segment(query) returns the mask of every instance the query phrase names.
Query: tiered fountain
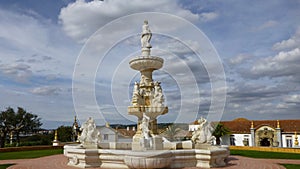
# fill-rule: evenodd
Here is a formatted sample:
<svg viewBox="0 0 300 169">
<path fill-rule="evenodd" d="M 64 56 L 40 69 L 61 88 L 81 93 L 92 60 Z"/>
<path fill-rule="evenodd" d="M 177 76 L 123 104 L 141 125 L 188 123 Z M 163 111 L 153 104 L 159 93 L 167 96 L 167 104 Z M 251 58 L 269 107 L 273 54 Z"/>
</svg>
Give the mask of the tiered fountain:
<svg viewBox="0 0 300 169">
<path fill-rule="evenodd" d="M 225 166 L 225 159 L 230 154 L 227 147 L 211 146 L 213 127 L 203 118 L 199 119 L 200 128 L 193 133 L 192 141 L 180 142 L 173 142 L 163 141 L 157 131 L 157 116 L 168 113 L 168 108 L 164 104 L 164 96 L 159 82 L 152 79 L 152 71 L 160 69 L 163 65 L 163 59 L 159 57 L 150 55 L 151 47 L 150 42 L 152 35 L 147 21 L 144 21 L 143 30 L 141 38 L 142 50 L 141 56 L 131 59 L 129 63 L 132 69 L 140 71 L 141 75 L 140 82 L 135 82 L 133 92 L 131 106 L 128 107 L 128 114 L 137 116 L 137 131 L 134 136 L 131 144 L 119 142 L 101 143 L 99 136 L 94 120 L 90 118 L 86 121 L 82 127 L 82 133 L 79 139 L 81 145 L 68 145 L 64 146 L 64 153 L 68 158 L 68 165 L 84 168 L 92 167 L 111 168 L 171 168 L 200 167 L 207 168 Z"/>
<path fill-rule="evenodd" d="M 137 125 L 137 131 L 133 138 L 132 146 L 132 150 L 141 150 L 146 149 L 163 150 L 162 138 L 157 135 L 157 116 L 168 113 L 168 107 L 164 106 L 164 98 L 160 84 L 158 81 L 154 82 L 152 78 L 152 71 L 160 69 L 163 65 L 163 59 L 155 56 L 151 56 L 150 53 L 151 46 L 150 42 L 152 35 L 148 25 L 148 21 L 144 21 L 143 29 L 141 38 L 142 52 L 141 56 L 132 59 L 129 63 L 132 69 L 140 71 L 141 76 L 140 83 L 135 82 L 133 91 L 132 102 L 132 106 L 128 106 L 128 114 L 132 115 L 137 116 L 138 120 Z"/>
</svg>

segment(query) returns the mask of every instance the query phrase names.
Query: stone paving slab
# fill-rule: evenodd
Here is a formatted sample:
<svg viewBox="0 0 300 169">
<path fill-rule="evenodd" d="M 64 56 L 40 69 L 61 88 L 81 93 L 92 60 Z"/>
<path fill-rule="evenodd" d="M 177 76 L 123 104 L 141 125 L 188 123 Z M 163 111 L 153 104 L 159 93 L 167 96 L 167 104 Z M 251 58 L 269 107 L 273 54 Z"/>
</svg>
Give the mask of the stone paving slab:
<svg viewBox="0 0 300 169">
<path fill-rule="evenodd" d="M 16 164 L 7 168 L 9 169 L 77 169 L 79 168 L 67 166 L 67 158 L 61 154 L 59 155 L 55 155 L 32 159 L 28 159 L 8 160 L 0 160 L 0 164 Z M 294 160 L 272 159 L 257 159 L 239 156 L 229 156 L 228 161 L 228 166 L 224 167 L 220 167 L 226 169 L 284 169 L 286 168 L 278 164 L 300 164 L 300 160 Z M 186 167 L 188 168 L 183 168 L 186 169 L 200 169 L 196 167 Z M 214 168 L 217 169 L 221 169 L 219 168 Z M 97 168 L 92 168 L 95 169 Z"/>
</svg>

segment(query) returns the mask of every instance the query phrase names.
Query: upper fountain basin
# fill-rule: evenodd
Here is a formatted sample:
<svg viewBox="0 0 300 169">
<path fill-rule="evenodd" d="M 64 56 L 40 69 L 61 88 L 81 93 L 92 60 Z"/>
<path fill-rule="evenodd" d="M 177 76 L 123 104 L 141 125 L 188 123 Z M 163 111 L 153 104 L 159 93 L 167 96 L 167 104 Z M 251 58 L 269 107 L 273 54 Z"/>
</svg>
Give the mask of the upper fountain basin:
<svg viewBox="0 0 300 169">
<path fill-rule="evenodd" d="M 162 58 L 154 56 L 147 56 L 143 57 L 142 56 L 138 57 L 131 59 L 129 63 L 131 68 L 135 70 L 141 71 L 149 69 L 157 70 L 161 68 L 163 65 L 164 60 Z"/>
</svg>

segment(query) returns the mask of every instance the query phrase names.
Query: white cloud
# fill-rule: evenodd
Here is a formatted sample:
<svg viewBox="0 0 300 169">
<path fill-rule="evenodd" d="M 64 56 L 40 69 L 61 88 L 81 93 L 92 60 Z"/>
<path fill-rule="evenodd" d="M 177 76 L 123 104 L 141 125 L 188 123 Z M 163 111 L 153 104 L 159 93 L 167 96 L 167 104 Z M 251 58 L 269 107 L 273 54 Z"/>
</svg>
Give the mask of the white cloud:
<svg viewBox="0 0 300 169">
<path fill-rule="evenodd" d="M 32 72 L 29 65 L 21 63 L 17 63 L 9 65 L 5 64 L 0 65 L 0 72 L 6 76 L 7 76 L 14 79 L 15 81 L 22 82 L 28 82 L 29 78 L 32 76 Z"/>
<path fill-rule="evenodd" d="M 300 94 L 291 94 L 293 95 L 289 95 L 284 98 L 284 101 L 287 103 L 300 104 Z"/>
<path fill-rule="evenodd" d="M 38 115 L 44 120 L 58 120 L 64 117 L 72 119 L 74 113 L 71 94 L 66 90 L 72 87 L 69 79 L 71 79 L 75 60 L 79 50 L 78 45 L 70 40 L 64 33 L 59 26 L 36 14 L 23 13 L 22 9 L 17 11 L 0 8 L 0 59 L 1 57 L 0 70 L 1 88 L 0 93 L 1 107 L 6 107 L 10 106 L 17 107 L 23 107 Z"/>
<path fill-rule="evenodd" d="M 292 76 L 290 75 L 298 76 L 298 73 L 300 69 L 300 51 L 299 47 L 294 49 L 286 52 L 284 51 L 280 52 L 280 53 L 273 57 L 269 57 L 264 59 L 259 60 L 251 69 L 251 73 L 255 75 L 260 75 L 273 77 L 284 76 Z"/>
<path fill-rule="evenodd" d="M 239 64 L 249 59 L 251 59 L 252 56 L 248 54 L 240 54 L 235 57 L 230 59 L 230 63 L 233 64 Z"/>
<path fill-rule="evenodd" d="M 208 22 L 217 18 L 218 18 L 219 15 L 217 13 L 213 12 L 209 12 L 205 13 L 201 13 L 199 17 L 200 17 L 200 21 L 204 22 Z"/>
<path fill-rule="evenodd" d="M 16 62 L 26 64 L 28 67 L 26 72 L 23 68 L 23 72 L 29 73 L 27 70 L 29 70 L 35 75 L 43 76 L 46 74 L 52 74 L 71 75 L 74 62 L 69 62 L 77 56 L 76 48 L 70 40 L 68 40 L 68 37 L 63 35 L 63 32 L 60 27 L 40 17 L 36 17 L 31 15 L 27 15 L 23 13 L 0 9 L 0 49 L 1 51 L 0 56 L 3 65 L 8 65 L 4 67 L 7 69 L 5 74 L 7 74 L 9 70 L 8 69 L 20 69 L 20 64 L 16 65 Z"/>
<path fill-rule="evenodd" d="M 273 50 L 284 50 L 293 48 L 298 47 L 300 47 L 300 28 L 298 28 L 298 29 L 294 35 L 288 39 L 286 40 L 282 40 L 281 42 L 277 42 L 277 43 L 273 45 Z"/>
<path fill-rule="evenodd" d="M 31 90 L 31 93 L 39 95 L 46 95 L 44 96 L 51 95 L 56 95 L 62 90 L 58 87 L 50 86 L 45 86 L 41 87 L 38 87 Z"/>
<path fill-rule="evenodd" d="M 105 1 L 101 1 L 95 0 L 90 2 L 86 2 L 82 0 L 78 0 L 75 2 L 70 4 L 66 7 L 62 9 L 59 18 L 61 21 L 63 28 L 68 35 L 74 39 L 80 42 L 84 42 L 89 36 L 101 27 L 113 20 L 118 18 L 124 16 L 135 13 L 144 12 L 163 12 L 177 15 L 186 19 L 193 21 L 197 20 L 200 17 L 196 14 L 194 14 L 187 10 L 181 8 L 175 1 L 169 0 L 151 1 L 129 0 L 115 1 L 117 0 Z M 204 13 L 201 19 L 207 21 L 216 17 L 216 15 L 212 13 Z M 120 28 L 117 29 L 120 30 Z"/>
<path fill-rule="evenodd" d="M 278 23 L 278 22 L 273 20 L 269 20 L 265 22 L 261 25 L 253 29 L 256 31 L 260 31 L 266 29 L 271 28 L 277 25 Z"/>
</svg>

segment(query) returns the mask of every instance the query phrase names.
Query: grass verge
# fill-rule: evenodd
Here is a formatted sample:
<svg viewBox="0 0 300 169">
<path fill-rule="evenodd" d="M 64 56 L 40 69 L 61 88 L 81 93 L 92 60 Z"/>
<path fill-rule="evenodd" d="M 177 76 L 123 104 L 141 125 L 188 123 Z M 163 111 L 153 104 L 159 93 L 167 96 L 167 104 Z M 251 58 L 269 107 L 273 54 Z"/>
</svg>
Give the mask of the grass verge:
<svg viewBox="0 0 300 169">
<path fill-rule="evenodd" d="M 275 159 L 295 159 L 300 160 L 300 154 L 290 153 L 272 152 L 255 151 L 249 150 L 230 150 L 230 154 L 233 155 L 237 155 L 249 157 L 254 158 L 258 158 Z"/>
<path fill-rule="evenodd" d="M 5 169 L 9 167 L 10 166 L 15 165 L 13 164 L 1 164 L 0 167 L 0 169 Z"/>
<path fill-rule="evenodd" d="M 279 164 L 285 167 L 287 169 L 299 169 L 300 167 L 300 165 L 298 164 Z"/>
<path fill-rule="evenodd" d="M 18 159 L 24 159 L 35 158 L 47 156 L 52 155 L 58 154 L 62 154 L 63 150 L 61 149 L 50 149 L 46 150 L 32 150 L 28 151 L 10 152 L 5 152 L 1 153 L 0 160 Z"/>
</svg>

